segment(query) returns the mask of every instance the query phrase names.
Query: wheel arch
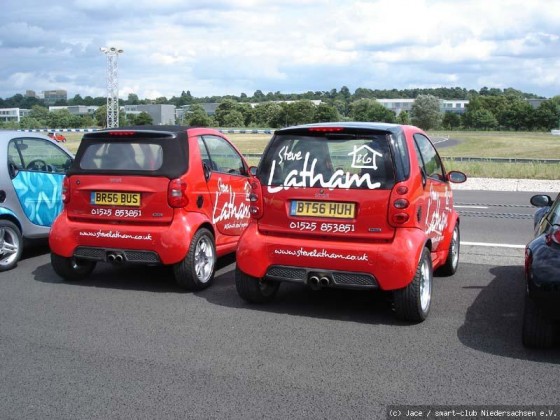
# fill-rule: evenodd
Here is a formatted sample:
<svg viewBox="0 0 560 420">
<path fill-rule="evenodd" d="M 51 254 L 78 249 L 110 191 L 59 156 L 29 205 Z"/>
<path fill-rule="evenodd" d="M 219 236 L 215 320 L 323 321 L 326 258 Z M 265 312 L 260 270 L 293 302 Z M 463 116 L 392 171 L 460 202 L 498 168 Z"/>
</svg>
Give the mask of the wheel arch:
<svg viewBox="0 0 560 420">
<path fill-rule="evenodd" d="M 4 208 L 0 208 L 0 220 L 7 220 L 15 224 L 23 235 L 23 227 L 20 221 L 15 214 L 9 210 Z"/>
</svg>

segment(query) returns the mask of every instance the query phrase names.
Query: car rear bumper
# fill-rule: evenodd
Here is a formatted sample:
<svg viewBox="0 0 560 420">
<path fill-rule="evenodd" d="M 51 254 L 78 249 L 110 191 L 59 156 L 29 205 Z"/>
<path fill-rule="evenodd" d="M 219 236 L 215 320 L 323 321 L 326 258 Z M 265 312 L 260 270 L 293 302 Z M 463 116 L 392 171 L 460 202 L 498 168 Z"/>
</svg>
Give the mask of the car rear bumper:
<svg viewBox="0 0 560 420">
<path fill-rule="evenodd" d="M 375 243 L 365 242 L 360 243 L 330 240 L 313 240 L 301 238 L 266 235 L 259 231 L 256 223 L 250 225 L 241 237 L 237 252 L 237 265 L 240 270 L 248 275 L 258 278 L 268 277 L 275 280 L 307 282 L 312 275 L 325 275 L 329 277 L 332 285 L 348 288 L 378 288 L 384 290 L 392 290 L 406 287 L 412 280 L 416 271 L 421 252 L 425 244 L 425 233 L 418 229 L 398 229 L 392 241 Z"/>
<path fill-rule="evenodd" d="M 102 261 L 109 261 L 115 253 L 122 256 L 123 260 L 130 262 L 173 264 L 182 260 L 188 252 L 192 236 L 199 225 L 193 223 L 193 215 L 189 213 L 189 221 L 185 214 L 177 214 L 170 225 L 153 225 L 149 226 L 137 225 L 96 224 L 73 221 L 68 219 L 64 211 L 56 220 L 52 227 L 49 237 L 49 244 L 52 252 L 63 257 L 77 257 L 91 260 Z"/>
</svg>

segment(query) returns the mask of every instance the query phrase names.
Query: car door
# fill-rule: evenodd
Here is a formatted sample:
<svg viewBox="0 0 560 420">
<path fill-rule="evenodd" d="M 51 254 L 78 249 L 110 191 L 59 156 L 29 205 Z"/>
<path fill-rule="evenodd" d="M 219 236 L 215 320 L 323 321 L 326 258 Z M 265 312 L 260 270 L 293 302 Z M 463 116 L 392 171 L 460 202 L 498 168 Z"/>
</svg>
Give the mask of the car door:
<svg viewBox="0 0 560 420">
<path fill-rule="evenodd" d="M 248 179 L 248 168 L 243 158 L 228 141 L 221 137 L 213 135 L 203 135 L 198 139 L 201 156 L 207 178 L 207 183 L 212 202 L 212 221 L 220 233 L 233 236 L 239 236 L 248 225 L 250 217 L 248 196 L 250 191 Z"/>
<path fill-rule="evenodd" d="M 446 180 L 442 162 L 435 148 L 428 138 L 420 133 L 415 133 L 414 138 L 415 150 L 423 177 L 425 210 L 424 227 L 426 233 L 432 241 L 433 251 L 438 251 L 438 248 L 443 239 L 444 230 L 446 229 L 453 204 L 451 198 L 451 190 Z"/>
<path fill-rule="evenodd" d="M 42 138 L 22 137 L 10 141 L 8 148 L 8 164 L 11 181 L 23 211 L 28 220 L 35 225 L 50 227 L 62 208 L 61 190 L 64 176 L 72 161 L 72 157 L 51 142 Z"/>
</svg>

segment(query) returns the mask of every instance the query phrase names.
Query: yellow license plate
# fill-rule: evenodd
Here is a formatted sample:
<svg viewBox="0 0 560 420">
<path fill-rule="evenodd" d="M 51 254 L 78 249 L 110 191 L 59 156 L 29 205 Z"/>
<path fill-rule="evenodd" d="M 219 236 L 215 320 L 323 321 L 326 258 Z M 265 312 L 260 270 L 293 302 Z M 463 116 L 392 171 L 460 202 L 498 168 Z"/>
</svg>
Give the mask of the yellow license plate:
<svg viewBox="0 0 560 420">
<path fill-rule="evenodd" d="M 295 200 L 291 202 L 290 211 L 290 216 L 306 216 L 317 217 L 340 218 L 347 219 L 354 218 L 355 214 L 355 203 L 339 202 L 301 201 Z"/>
<path fill-rule="evenodd" d="M 141 204 L 141 194 L 139 193 L 108 192 L 91 192 L 91 196 L 90 203 L 93 205 L 116 206 L 120 206 L 139 207 Z"/>
</svg>

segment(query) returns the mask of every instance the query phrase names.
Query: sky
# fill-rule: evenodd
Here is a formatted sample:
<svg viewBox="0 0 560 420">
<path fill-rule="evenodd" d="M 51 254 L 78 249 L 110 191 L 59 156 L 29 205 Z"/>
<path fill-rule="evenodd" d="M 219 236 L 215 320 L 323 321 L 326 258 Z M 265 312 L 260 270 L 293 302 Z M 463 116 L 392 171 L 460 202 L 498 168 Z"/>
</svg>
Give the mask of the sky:
<svg viewBox="0 0 560 420">
<path fill-rule="evenodd" d="M 99 47 L 115 47 L 125 51 L 118 56 L 118 96 L 125 98 L 132 93 L 143 99 L 178 96 L 187 90 L 195 97 L 252 94 L 256 91 L 290 93 L 338 90 L 345 85 L 353 93 L 357 88 L 388 89 L 455 87 L 479 90 L 483 87 L 515 89 L 549 98 L 560 94 L 560 0 L 185 0 L 3 0 L 0 17 L 0 99 L 33 90 L 40 94 L 44 90 L 65 89 L 69 96 L 107 96 L 107 59 Z"/>
</svg>

